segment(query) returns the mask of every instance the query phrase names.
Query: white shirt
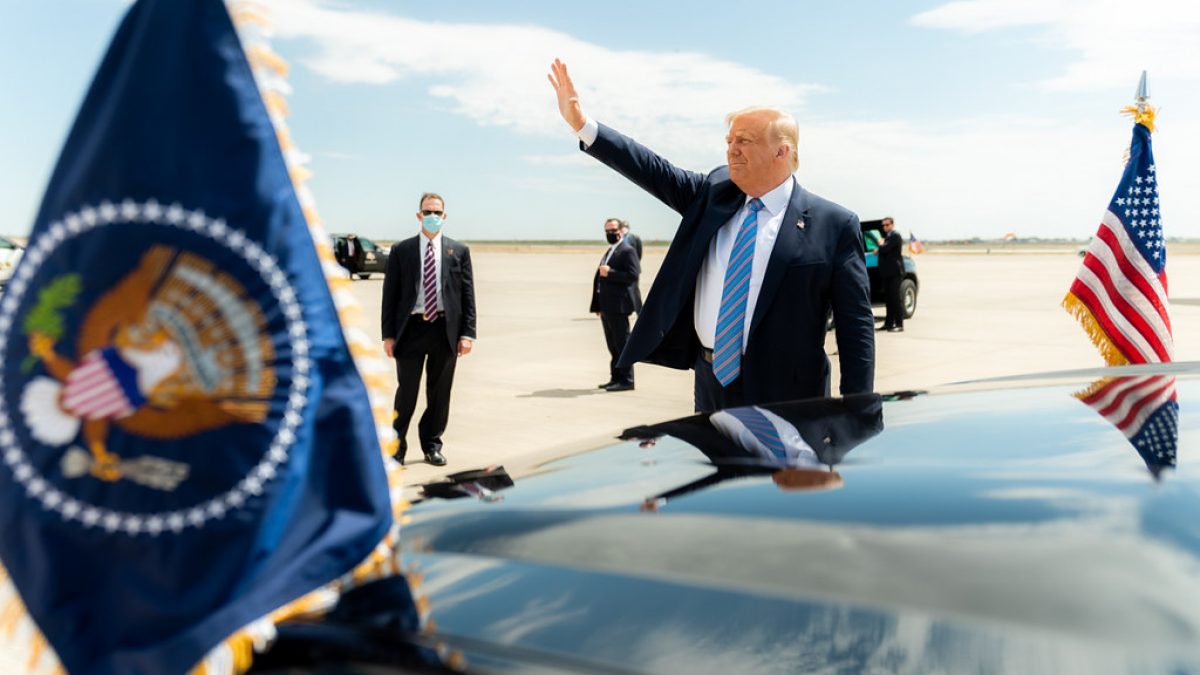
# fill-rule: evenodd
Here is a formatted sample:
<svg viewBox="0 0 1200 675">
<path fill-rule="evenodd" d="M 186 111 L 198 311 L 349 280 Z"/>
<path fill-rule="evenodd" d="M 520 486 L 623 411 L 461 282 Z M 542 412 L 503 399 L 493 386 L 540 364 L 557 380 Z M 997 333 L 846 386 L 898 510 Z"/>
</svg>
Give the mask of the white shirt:
<svg viewBox="0 0 1200 675">
<path fill-rule="evenodd" d="M 702 346 L 713 350 L 726 269 L 736 236 L 742 222 L 750 212 L 749 203 L 751 198 L 747 196 L 745 202 L 732 219 L 722 226 L 711 242 L 705 259 L 698 274 L 694 306 L 694 329 Z M 795 186 L 795 178 L 791 176 L 760 198 L 765 207 L 758 213 L 755 247 L 743 331 L 743 353 L 748 340 L 748 334 L 767 266 Z M 588 147 L 598 138 L 599 124 L 589 117 L 575 135 Z"/>
<path fill-rule="evenodd" d="M 820 461 L 814 450 L 803 438 L 794 425 L 768 410 L 755 407 L 774 427 L 779 436 L 785 452 L 786 458 L 778 458 L 771 449 L 738 419 L 728 412 L 720 411 L 709 416 L 709 420 L 715 427 L 741 447 L 758 456 L 761 460 L 791 468 L 815 467 L 820 466 Z"/>
<path fill-rule="evenodd" d="M 607 265 L 615 249 L 620 243 L 619 239 L 616 243 L 612 244 L 603 257 L 601 264 L 603 265 Z"/>
<path fill-rule="evenodd" d="M 441 286 L 441 269 L 442 265 L 441 248 L 441 233 L 436 234 L 432 239 L 428 238 L 423 231 L 418 235 L 419 244 L 419 271 L 417 277 L 417 291 L 416 295 L 417 301 L 413 309 L 413 314 L 423 314 L 425 309 L 427 299 L 424 296 L 424 286 L 423 281 L 425 256 L 429 247 L 433 247 L 435 264 L 436 284 L 438 297 L 442 295 Z M 440 306 L 443 312 L 445 306 Z"/>
<path fill-rule="evenodd" d="M 731 220 L 721 227 L 711 241 L 707 254 L 698 274 L 694 306 L 694 325 L 697 337 L 702 346 L 713 350 L 717 323 L 729 257 L 742 222 L 751 212 L 749 205 L 751 197 L 747 196 L 744 203 Z M 760 198 L 764 206 L 758 213 L 756 239 L 743 328 L 743 354 L 748 340 L 749 331 L 767 266 L 795 185 L 794 177 L 789 176 L 785 181 Z"/>
</svg>

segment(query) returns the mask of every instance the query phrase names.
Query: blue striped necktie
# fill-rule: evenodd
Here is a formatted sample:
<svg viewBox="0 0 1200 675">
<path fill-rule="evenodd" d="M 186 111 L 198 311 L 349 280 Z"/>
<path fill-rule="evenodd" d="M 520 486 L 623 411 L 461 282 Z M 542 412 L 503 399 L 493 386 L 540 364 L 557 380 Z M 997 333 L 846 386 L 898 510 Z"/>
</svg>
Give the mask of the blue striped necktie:
<svg viewBox="0 0 1200 675">
<path fill-rule="evenodd" d="M 740 375 L 745 317 L 757 231 L 757 215 L 764 205 L 757 197 L 749 202 L 750 212 L 740 226 L 727 265 L 714 342 L 713 374 L 722 386 L 727 386 Z"/>
<path fill-rule="evenodd" d="M 782 439 L 775 425 L 756 407 L 739 407 L 730 408 L 725 411 L 737 419 L 778 459 L 786 459 L 787 455 Z"/>
</svg>

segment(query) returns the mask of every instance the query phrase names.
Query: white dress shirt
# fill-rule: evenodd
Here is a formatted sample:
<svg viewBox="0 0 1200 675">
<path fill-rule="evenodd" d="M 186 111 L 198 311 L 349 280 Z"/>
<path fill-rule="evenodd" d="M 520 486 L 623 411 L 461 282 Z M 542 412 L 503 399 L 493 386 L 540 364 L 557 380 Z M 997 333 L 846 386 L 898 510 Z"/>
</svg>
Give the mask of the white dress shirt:
<svg viewBox="0 0 1200 675">
<path fill-rule="evenodd" d="M 601 264 L 603 265 L 607 265 L 615 249 L 620 243 L 619 239 L 616 243 L 612 244 L 603 257 Z"/>
<path fill-rule="evenodd" d="M 722 226 L 711 242 L 706 256 L 697 277 L 694 311 L 694 327 L 701 346 L 713 349 L 727 265 L 740 225 L 750 212 L 749 203 L 751 197 L 747 196 L 745 202 L 732 219 Z M 765 208 L 758 212 L 756 240 L 743 329 L 743 353 L 748 340 L 748 334 L 767 266 L 795 186 L 795 179 L 791 176 L 760 198 Z M 586 147 L 592 145 L 598 137 L 599 124 L 588 117 L 584 125 L 576 134 Z"/>
<path fill-rule="evenodd" d="M 755 434 L 738 419 L 728 412 L 720 411 L 709 416 L 709 420 L 715 427 L 741 447 L 754 454 L 762 461 L 778 464 L 783 467 L 793 468 L 820 467 L 819 457 L 812 448 L 803 438 L 794 425 L 768 410 L 757 407 L 755 408 L 773 425 L 780 438 L 786 457 L 781 459 Z"/>
<path fill-rule="evenodd" d="M 702 346 L 713 349 L 727 266 L 741 223 L 751 213 L 749 205 L 751 199 L 748 195 L 744 203 L 731 220 L 721 227 L 710 243 L 707 254 L 698 274 L 694 307 L 694 325 L 697 337 Z M 785 181 L 760 198 L 764 206 L 758 213 L 755 246 L 744 321 L 742 346 L 744 351 L 766 269 L 795 185 L 795 179 L 790 175 Z"/>
<path fill-rule="evenodd" d="M 441 247 L 442 238 L 440 232 L 430 239 L 422 232 L 418 236 L 419 244 L 419 272 L 417 276 L 417 291 L 416 295 L 417 301 L 413 309 L 413 314 L 423 314 L 427 300 L 424 296 L 424 262 L 428 247 L 433 247 L 435 267 L 437 295 L 442 297 L 441 284 L 441 270 L 442 266 Z M 444 312 L 444 305 L 439 305 Z"/>
</svg>

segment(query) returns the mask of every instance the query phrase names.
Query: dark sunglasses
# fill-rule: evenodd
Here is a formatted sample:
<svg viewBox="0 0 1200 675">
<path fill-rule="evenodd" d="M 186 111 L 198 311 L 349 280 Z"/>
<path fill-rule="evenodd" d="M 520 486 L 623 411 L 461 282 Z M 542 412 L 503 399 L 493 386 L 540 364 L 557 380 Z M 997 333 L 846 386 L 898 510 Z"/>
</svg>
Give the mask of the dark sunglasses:
<svg viewBox="0 0 1200 675">
<path fill-rule="evenodd" d="M 421 213 L 425 216 L 433 215 L 442 216 L 444 212 L 440 210 L 422 210 Z"/>
</svg>

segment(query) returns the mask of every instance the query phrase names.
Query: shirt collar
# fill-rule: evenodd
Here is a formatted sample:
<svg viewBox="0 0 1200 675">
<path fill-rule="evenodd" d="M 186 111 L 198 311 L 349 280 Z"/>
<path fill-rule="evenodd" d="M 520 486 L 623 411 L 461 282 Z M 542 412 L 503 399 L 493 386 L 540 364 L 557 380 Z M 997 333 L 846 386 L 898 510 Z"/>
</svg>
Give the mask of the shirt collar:
<svg viewBox="0 0 1200 675">
<path fill-rule="evenodd" d="M 440 246 L 440 242 L 442 235 L 440 231 L 431 239 L 426 237 L 423 231 L 418 235 L 423 242 Z M 422 247 L 424 249 L 424 243 Z"/>
<path fill-rule="evenodd" d="M 760 198 L 763 203 L 765 211 L 772 215 L 777 215 L 783 212 L 786 208 L 791 199 L 795 184 L 795 180 L 793 176 L 789 175 L 784 181 Z M 753 198 L 747 195 L 746 200 L 746 205 Z"/>
</svg>

